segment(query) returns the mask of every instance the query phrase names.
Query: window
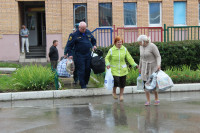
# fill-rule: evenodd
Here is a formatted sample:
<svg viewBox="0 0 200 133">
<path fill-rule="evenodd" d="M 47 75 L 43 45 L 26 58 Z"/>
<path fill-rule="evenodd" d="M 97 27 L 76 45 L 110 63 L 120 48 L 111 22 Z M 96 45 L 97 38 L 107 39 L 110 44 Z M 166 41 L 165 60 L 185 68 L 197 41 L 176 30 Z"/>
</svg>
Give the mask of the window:
<svg viewBox="0 0 200 133">
<path fill-rule="evenodd" d="M 149 25 L 152 26 L 150 25 L 155 26 L 161 26 L 161 3 L 149 3 Z"/>
<path fill-rule="evenodd" d="M 199 5 L 199 25 L 200 23 L 200 3 Z"/>
<path fill-rule="evenodd" d="M 74 27 L 75 25 L 75 24 L 80 23 L 82 21 L 86 22 L 87 24 L 87 8 L 86 4 L 75 4 L 74 7 Z"/>
<path fill-rule="evenodd" d="M 136 3 L 124 3 L 124 25 L 136 25 Z"/>
<path fill-rule="evenodd" d="M 174 2 L 174 25 L 186 25 L 186 2 Z"/>
<path fill-rule="evenodd" d="M 100 3 L 99 6 L 99 24 L 100 28 L 102 26 L 112 26 L 112 4 L 110 3 Z"/>
</svg>

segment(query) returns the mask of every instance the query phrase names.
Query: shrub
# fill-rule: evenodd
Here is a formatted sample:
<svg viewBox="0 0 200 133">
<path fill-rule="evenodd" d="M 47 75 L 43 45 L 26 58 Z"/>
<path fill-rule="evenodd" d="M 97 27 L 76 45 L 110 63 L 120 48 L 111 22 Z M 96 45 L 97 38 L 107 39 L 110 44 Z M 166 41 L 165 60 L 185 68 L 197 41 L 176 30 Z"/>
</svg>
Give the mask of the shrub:
<svg viewBox="0 0 200 133">
<path fill-rule="evenodd" d="M 0 62 L 0 67 L 4 67 L 13 68 L 18 68 L 22 67 L 22 65 L 18 63 L 12 63 L 4 62 Z"/>
<path fill-rule="evenodd" d="M 26 66 L 17 70 L 16 72 L 12 74 L 13 80 L 13 87 L 14 87 L 19 90 L 26 90 L 24 91 L 33 90 L 43 90 L 50 89 L 49 86 L 49 85 L 54 83 L 54 73 L 49 68 L 41 66 L 35 65 L 29 65 L 31 66 Z"/>
<path fill-rule="evenodd" d="M 200 64 L 200 44 L 200 40 L 192 40 L 188 41 L 184 41 L 168 42 L 155 42 L 160 52 L 162 60 L 162 64 L 161 65 L 163 70 L 165 70 L 170 67 L 178 67 L 184 65 L 191 66 L 192 71 L 193 70 L 195 70 L 198 68 L 197 64 Z M 139 51 L 139 47 L 138 43 L 131 43 L 129 44 L 124 44 L 124 45 L 128 50 L 132 56 L 135 61 L 135 62 L 139 64 L 139 60 L 140 56 Z M 113 47 L 111 46 L 104 48 L 98 48 L 101 49 L 104 53 L 104 55 L 105 57 L 110 47 Z"/>
<path fill-rule="evenodd" d="M 0 92 L 9 92 L 16 91 L 12 86 L 12 77 L 6 75 L 2 75 L 1 77 L 0 75 Z"/>
</svg>

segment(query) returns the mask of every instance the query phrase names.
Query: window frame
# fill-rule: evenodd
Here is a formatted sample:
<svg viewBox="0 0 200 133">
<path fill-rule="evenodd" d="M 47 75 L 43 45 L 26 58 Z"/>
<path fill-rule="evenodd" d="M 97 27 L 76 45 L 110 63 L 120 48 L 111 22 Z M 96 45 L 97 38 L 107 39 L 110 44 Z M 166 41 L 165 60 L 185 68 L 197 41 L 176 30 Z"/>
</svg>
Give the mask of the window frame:
<svg viewBox="0 0 200 133">
<path fill-rule="evenodd" d="M 124 22 L 124 27 L 137 27 L 137 2 L 123 2 L 123 12 L 125 13 L 124 9 L 125 9 L 124 6 L 125 3 L 135 3 L 136 13 L 135 12 L 136 20 L 136 24 L 134 25 L 125 25 L 125 15 L 126 14 L 123 14 L 124 18 L 123 16 Z"/>
<path fill-rule="evenodd" d="M 74 3 L 73 6 L 73 27 L 75 27 L 75 23 L 76 25 L 75 20 L 76 17 L 75 12 L 75 5 L 85 5 L 86 8 L 85 11 L 86 20 L 85 18 L 86 21 L 85 22 L 86 24 L 88 20 L 87 19 L 87 3 Z M 74 30 L 76 28 L 72 29 Z M 87 26 L 88 26 L 88 25 L 87 24 Z"/>
<path fill-rule="evenodd" d="M 98 14 L 99 18 L 98 16 L 98 22 L 99 24 L 98 24 L 100 28 L 112 28 L 113 24 L 113 6 L 112 2 L 101 2 L 99 3 L 98 4 Z M 111 24 L 112 22 L 111 26 L 100 26 L 100 8 L 100 4 L 111 4 L 111 9 L 112 7 L 111 11 L 111 15 L 112 19 L 110 20 L 112 21 Z"/>
<path fill-rule="evenodd" d="M 199 13 L 198 15 L 199 19 L 198 17 L 199 21 L 199 26 L 200 24 L 200 2 L 199 5 L 199 10 L 198 14 Z"/>
<path fill-rule="evenodd" d="M 148 5 L 149 9 L 148 12 L 149 10 L 148 17 L 149 27 L 161 27 L 162 25 L 162 2 L 149 2 L 149 7 Z M 159 3 L 160 5 L 160 23 L 158 24 L 150 24 L 150 4 L 153 3 Z"/>
<path fill-rule="evenodd" d="M 185 1 L 174 1 L 173 4 L 173 13 L 174 15 L 174 3 L 177 2 L 185 2 L 186 5 L 185 10 L 185 24 L 174 24 L 174 26 L 187 26 L 187 2 Z M 173 16 L 173 17 L 174 17 L 175 16 Z M 174 22 L 173 21 L 173 23 L 174 23 Z"/>
</svg>

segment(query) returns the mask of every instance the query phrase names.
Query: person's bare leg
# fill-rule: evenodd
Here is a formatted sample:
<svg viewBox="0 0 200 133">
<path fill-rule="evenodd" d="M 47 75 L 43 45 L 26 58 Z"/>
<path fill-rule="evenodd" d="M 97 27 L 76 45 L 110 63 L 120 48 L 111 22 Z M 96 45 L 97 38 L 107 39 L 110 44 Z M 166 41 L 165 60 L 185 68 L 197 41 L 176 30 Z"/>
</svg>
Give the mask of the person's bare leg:
<svg viewBox="0 0 200 133">
<path fill-rule="evenodd" d="M 112 94 L 114 99 L 117 99 L 116 90 L 117 87 L 113 87 L 113 94 Z"/>
<path fill-rule="evenodd" d="M 155 97 L 155 101 L 158 101 L 158 92 L 156 91 L 154 91 Z"/>
<path fill-rule="evenodd" d="M 147 100 L 148 103 L 145 103 L 145 105 L 149 103 L 150 105 L 150 92 L 146 91 L 145 92 Z"/>
<path fill-rule="evenodd" d="M 120 101 L 123 101 L 123 96 L 124 88 L 120 88 Z"/>
<path fill-rule="evenodd" d="M 158 92 L 156 91 L 154 91 L 155 96 L 155 100 L 154 105 L 159 105 L 160 103 L 159 99 L 158 98 Z"/>
</svg>

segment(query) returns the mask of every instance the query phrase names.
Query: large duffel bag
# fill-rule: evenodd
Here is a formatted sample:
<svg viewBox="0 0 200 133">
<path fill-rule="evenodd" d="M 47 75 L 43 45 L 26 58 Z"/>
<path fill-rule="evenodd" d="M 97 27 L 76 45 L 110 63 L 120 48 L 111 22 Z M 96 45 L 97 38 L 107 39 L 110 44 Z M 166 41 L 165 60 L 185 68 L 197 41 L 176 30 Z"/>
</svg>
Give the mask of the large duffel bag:
<svg viewBox="0 0 200 133">
<path fill-rule="evenodd" d="M 91 69 L 93 70 L 94 74 L 97 74 L 105 72 L 105 59 L 101 56 L 103 55 L 97 52 L 97 56 L 93 56 L 91 60 Z"/>
</svg>

